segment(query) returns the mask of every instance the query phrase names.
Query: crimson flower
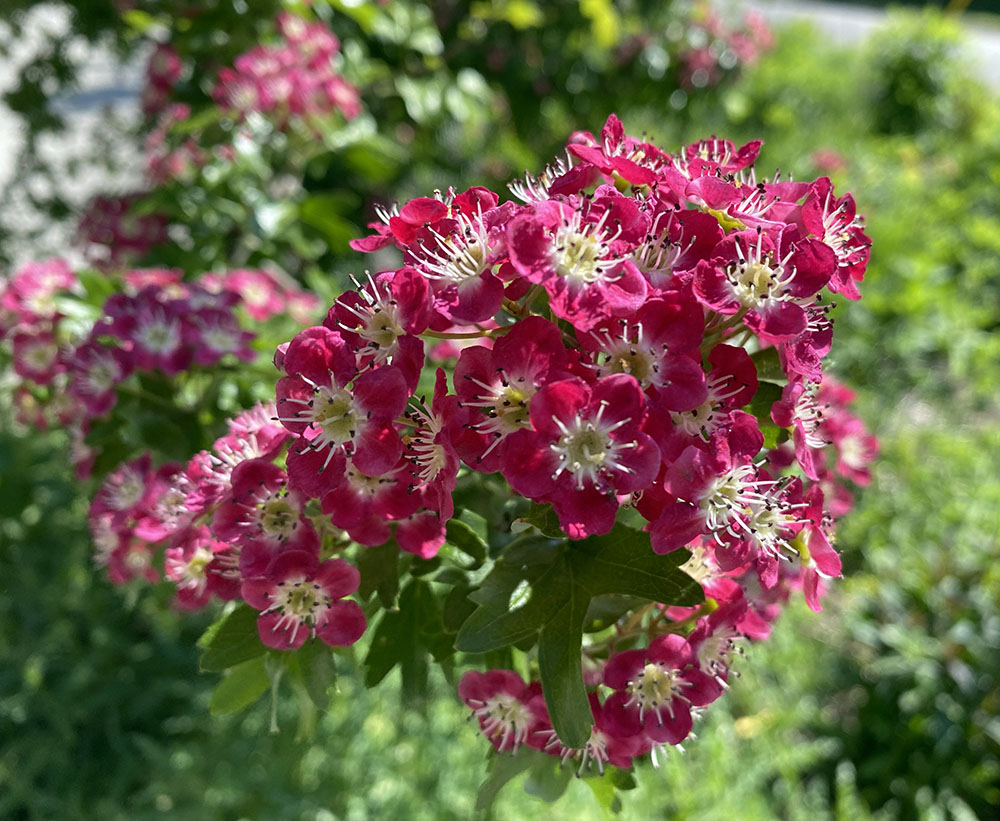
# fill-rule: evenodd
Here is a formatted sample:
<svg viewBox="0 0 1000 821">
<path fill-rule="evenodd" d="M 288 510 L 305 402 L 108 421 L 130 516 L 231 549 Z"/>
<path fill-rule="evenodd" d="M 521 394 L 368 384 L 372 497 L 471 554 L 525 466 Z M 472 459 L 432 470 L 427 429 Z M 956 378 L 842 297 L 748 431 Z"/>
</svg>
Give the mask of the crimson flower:
<svg viewBox="0 0 1000 821">
<path fill-rule="evenodd" d="M 246 602 L 261 612 L 258 618 L 258 631 L 263 644 L 276 649 L 296 649 L 314 634 L 330 646 L 349 646 L 360 638 L 366 627 L 364 613 L 356 602 L 342 600 L 357 589 L 361 578 L 357 569 L 343 560 L 335 558 L 320 562 L 312 552 L 293 550 L 277 554 L 263 575 L 246 579 L 242 583 L 241 594 Z"/>
<path fill-rule="evenodd" d="M 571 538 L 578 539 L 611 531 L 619 505 L 616 495 L 625 495 L 645 489 L 657 475 L 660 462 L 660 452 L 653 440 L 642 431 L 646 400 L 639 383 L 630 375 L 616 374 L 598 381 L 593 387 L 576 377 L 549 383 L 532 398 L 530 408 L 531 430 L 520 430 L 511 435 L 504 444 L 501 456 L 502 472 L 516 491 L 529 498 L 542 502 L 552 502 L 563 529 Z"/>
</svg>

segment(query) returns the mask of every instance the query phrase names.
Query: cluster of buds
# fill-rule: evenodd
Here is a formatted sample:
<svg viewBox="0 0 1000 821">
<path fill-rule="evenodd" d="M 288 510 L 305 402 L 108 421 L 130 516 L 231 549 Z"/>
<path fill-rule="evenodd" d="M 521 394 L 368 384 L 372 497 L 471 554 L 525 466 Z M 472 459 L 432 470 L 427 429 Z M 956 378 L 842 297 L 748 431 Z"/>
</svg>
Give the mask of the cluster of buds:
<svg viewBox="0 0 1000 821">
<path fill-rule="evenodd" d="M 286 12 L 278 16 L 278 29 L 283 41 L 274 46 L 257 46 L 236 58 L 233 67 L 221 69 L 213 95 L 217 103 L 240 120 L 252 112 L 265 114 L 283 124 L 292 116 L 307 119 L 328 115 L 338 111 L 347 120 L 354 119 L 361 111 L 359 92 L 334 69 L 334 61 L 339 52 L 339 42 L 335 35 L 321 23 L 309 22 L 294 14 Z"/>
</svg>

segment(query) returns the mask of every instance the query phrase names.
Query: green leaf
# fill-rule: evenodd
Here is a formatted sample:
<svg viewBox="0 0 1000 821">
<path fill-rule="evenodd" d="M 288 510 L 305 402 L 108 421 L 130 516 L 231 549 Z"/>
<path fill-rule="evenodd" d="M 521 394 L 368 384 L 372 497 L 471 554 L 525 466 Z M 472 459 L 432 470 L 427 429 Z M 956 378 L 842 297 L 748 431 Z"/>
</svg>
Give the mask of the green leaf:
<svg viewBox="0 0 1000 821">
<path fill-rule="evenodd" d="M 608 534 L 570 543 L 557 544 L 555 548 L 534 542 L 539 554 L 548 557 L 548 564 L 528 564 L 527 543 L 500 559 L 479 590 L 469 596 L 478 606 L 459 631 L 455 646 L 463 652 L 482 653 L 521 643 L 538 633 L 540 671 L 543 690 L 556 733 L 567 746 L 580 749 L 589 739 L 592 717 L 581 673 L 582 634 L 590 602 L 594 597 L 617 594 L 673 605 L 693 606 L 704 600 L 702 588 L 678 566 L 688 559 L 687 551 L 679 550 L 662 557 L 652 552 L 647 534 L 618 525 Z"/>
<path fill-rule="evenodd" d="M 374 630 L 364 663 L 365 669 L 365 686 L 370 688 L 378 685 L 396 665 L 410 664 L 411 669 L 416 670 L 420 664 L 420 660 L 417 656 L 416 635 L 415 625 L 412 619 L 404 616 L 401 611 L 385 611 Z"/>
<path fill-rule="evenodd" d="M 377 17 L 382 13 L 378 6 L 362 0 L 329 0 L 331 6 L 340 12 L 354 19 L 366 34 L 371 34 Z"/>
<path fill-rule="evenodd" d="M 747 411 L 756 417 L 761 425 L 769 424 L 773 425 L 770 414 L 771 409 L 775 402 L 780 400 L 783 390 L 776 384 L 769 382 L 760 382 L 758 388 L 751 401 L 746 407 Z"/>
<path fill-rule="evenodd" d="M 399 549 L 393 540 L 380 546 L 363 548 L 358 553 L 357 565 L 361 575 L 359 594 L 363 600 L 367 601 L 373 592 L 377 592 L 382 607 L 386 609 L 393 607 L 399 588 Z"/>
<path fill-rule="evenodd" d="M 593 793 L 595 798 L 601 807 L 605 810 L 605 814 L 618 814 L 621 810 L 621 802 L 614 785 L 609 777 L 592 777 L 590 778 L 585 778 L 584 781 Z"/>
<path fill-rule="evenodd" d="M 159 25 L 159 21 L 152 15 L 144 11 L 137 9 L 130 9 L 122 12 L 122 19 L 129 28 L 140 35 L 146 35 L 150 30 Z"/>
<path fill-rule="evenodd" d="M 399 145 L 375 133 L 369 138 L 358 144 L 349 146 L 343 151 L 342 160 L 351 169 L 372 185 L 389 181 L 397 172 L 401 164 L 406 161 L 408 155 Z"/>
<path fill-rule="evenodd" d="M 781 440 L 783 430 L 773 422 L 770 414 L 774 403 L 780 400 L 783 389 L 773 382 L 761 381 L 755 394 L 750 403 L 744 408 L 757 419 L 759 427 L 764 436 L 764 447 L 770 449 L 776 447 Z"/>
<path fill-rule="evenodd" d="M 775 347 L 769 347 L 756 352 L 750 356 L 756 367 L 758 379 L 763 382 L 768 382 L 780 385 L 787 384 L 787 377 L 781 364 L 778 352 Z"/>
<path fill-rule="evenodd" d="M 357 236 L 358 228 L 354 223 L 342 216 L 343 212 L 352 210 L 353 204 L 339 193 L 322 193 L 312 195 L 302 202 L 299 208 L 299 220 L 320 231 L 332 252 L 343 252 L 348 250 L 350 240 Z"/>
<path fill-rule="evenodd" d="M 442 608 L 442 621 L 445 630 L 452 634 L 457 633 L 461 626 L 476 608 L 476 604 L 468 599 L 469 588 L 464 586 L 455 586 L 445 597 Z"/>
<path fill-rule="evenodd" d="M 609 770 L 609 778 L 611 782 L 618 790 L 627 791 L 635 789 L 637 785 L 636 779 L 633 771 L 629 770 L 624 770 L 617 767 L 611 767 Z"/>
<path fill-rule="evenodd" d="M 546 755 L 539 758 L 530 769 L 524 785 L 525 792 L 549 803 L 557 801 L 565 792 L 573 775 L 573 771 L 571 767 L 562 766 L 562 761 L 553 756 Z"/>
<path fill-rule="evenodd" d="M 523 516 L 519 521 L 533 526 L 544 535 L 553 538 L 565 538 L 565 534 L 562 529 L 552 504 L 538 504 L 533 502 L 527 515 Z"/>
<path fill-rule="evenodd" d="M 543 13 L 536 3 L 531 0 L 509 0 L 503 3 L 476 2 L 471 5 L 470 17 L 490 21 L 506 21 L 516 29 L 525 29 L 539 27 L 544 23 L 545 17 Z"/>
<path fill-rule="evenodd" d="M 416 556 L 411 556 L 408 570 L 412 577 L 421 577 L 433 573 L 441 567 L 442 561 L 439 554 L 429 559 L 423 559 Z"/>
<path fill-rule="evenodd" d="M 598 596 L 591 600 L 585 617 L 584 632 L 599 632 L 611 626 L 627 613 L 636 609 L 646 602 L 638 597 L 614 594 Z"/>
<path fill-rule="evenodd" d="M 271 680 L 266 668 L 266 657 L 262 655 L 232 667 L 213 692 L 210 701 L 210 713 L 215 716 L 237 712 L 256 702 L 270 687 Z"/>
<path fill-rule="evenodd" d="M 397 92 L 403 101 L 408 115 L 419 124 L 424 124 L 440 114 L 446 88 L 446 81 L 441 77 L 415 78 L 407 76 L 397 76 L 394 81 Z"/>
<path fill-rule="evenodd" d="M 539 671 L 545 702 L 549 709 L 553 727 L 564 744 L 575 749 L 583 748 L 589 740 L 593 724 L 593 716 L 582 676 L 582 626 L 589 600 L 587 593 L 571 584 L 566 602 L 547 622 L 541 631 L 538 649 Z"/>
<path fill-rule="evenodd" d="M 199 667 L 203 672 L 218 672 L 267 653 L 267 648 L 260 640 L 257 628 L 257 612 L 247 604 L 242 604 L 211 626 L 198 640 L 198 646 L 205 651 L 201 656 Z"/>
<path fill-rule="evenodd" d="M 459 632 L 457 642 L 458 649 L 464 652 L 481 653 L 513 645 L 536 634 L 553 608 L 538 591 L 545 593 L 552 584 L 544 582 L 541 577 L 556 568 L 556 564 L 516 565 L 500 560 L 479 589 L 468 597 L 479 606 L 465 622 Z"/>
<path fill-rule="evenodd" d="M 616 525 L 609 534 L 555 546 L 542 542 L 518 545 L 519 551 L 515 556 L 510 551 L 498 561 L 481 587 L 469 597 L 480 606 L 459 632 L 458 649 L 467 652 L 484 652 L 513 644 L 524 636 L 541 629 L 569 599 L 572 587 L 580 587 L 588 596 L 580 619 L 586 614 L 586 606 L 594 596 L 612 594 L 628 595 L 672 605 L 695 605 L 704 600 L 701 587 L 678 566 L 688 559 L 687 551 L 676 551 L 663 557 L 652 552 L 647 534 Z M 534 563 L 527 564 L 524 549 L 538 550 Z M 530 595 L 518 597 L 519 590 L 530 586 Z"/>
<path fill-rule="evenodd" d="M 331 648 L 319 639 L 313 637 L 294 653 L 298 663 L 298 675 L 310 699 L 319 710 L 324 711 L 329 708 L 330 700 L 329 691 L 337 676 Z"/>
<path fill-rule="evenodd" d="M 489 766 L 489 775 L 479 788 L 475 806 L 475 811 L 483 811 L 488 809 L 493 803 L 500 789 L 520 774 L 532 767 L 543 754 L 523 746 L 516 754 L 493 754 L 490 759 Z"/>
<path fill-rule="evenodd" d="M 487 543 L 485 537 L 481 536 L 470 524 L 457 518 L 453 518 L 446 524 L 446 539 L 454 546 L 481 564 L 487 558 Z M 485 519 L 483 523 L 485 530 Z"/>
<path fill-rule="evenodd" d="M 385 611 L 375 630 L 365 661 L 365 683 L 368 688 L 378 685 L 395 666 L 400 666 L 404 696 L 408 698 L 420 698 L 427 695 L 428 653 L 439 662 L 454 653 L 452 636 L 446 633 L 442 624 L 440 606 L 428 582 L 413 578 L 401 591 L 398 611 Z"/>
</svg>

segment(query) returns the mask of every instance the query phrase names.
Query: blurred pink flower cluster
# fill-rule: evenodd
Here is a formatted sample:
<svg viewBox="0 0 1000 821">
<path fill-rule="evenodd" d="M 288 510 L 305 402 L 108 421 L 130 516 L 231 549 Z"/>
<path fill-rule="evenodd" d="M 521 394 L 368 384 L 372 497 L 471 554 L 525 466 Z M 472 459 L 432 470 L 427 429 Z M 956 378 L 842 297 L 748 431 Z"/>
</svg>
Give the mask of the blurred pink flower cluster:
<svg viewBox="0 0 1000 821">
<path fill-rule="evenodd" d="M 213 95 L 218 104 L 240 119 L 252 111 L 267 115 L 284 124 L 290 117 L 308 118 L 326 115 L 337 111 L 350 121 L 362 111 L 358 91 L 337 72 L 333 61 L 339 52 L 339 40 L 325 26 L 317 22 L 309 22 L 292 13 L 282 13 L 278 19 L 278 29 L 283 39 L 280 44 L 273 46 L 260 45 L 237 57 L 232 68 L 222 68 Z"/>
</svg>

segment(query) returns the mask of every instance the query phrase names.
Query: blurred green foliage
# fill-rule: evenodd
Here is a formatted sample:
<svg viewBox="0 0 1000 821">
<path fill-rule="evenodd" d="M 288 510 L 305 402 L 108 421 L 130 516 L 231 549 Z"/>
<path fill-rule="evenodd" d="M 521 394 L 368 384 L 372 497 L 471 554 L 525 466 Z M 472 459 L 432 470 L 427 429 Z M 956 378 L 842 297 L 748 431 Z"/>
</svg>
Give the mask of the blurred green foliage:
<svg viewBox="0 0 1000 821">
<path fill-rule="evenodd" d="M 845 570 L 820 617 L 793 606 L 765 644 L 751 646 L 729 694 L 709 710 L 688 750 L 638 772 L 639 788 L 622 794 L 623 818 L 989 819 L 1000 805 L 1000 429 L 1000 119 L 997 102 L 967 75 L 950 21 L 927 16 L 900 19 L 863 49 L 834 48 L 805 26 L 784 31 L 777 51 L 714 101 L 692 96 L 683 121 L 668 116 L 663 100 L 613 99 L 631 132 L 645 128 L 666 147 L 710 134 L 767 140 L 758 172 L 779 157 L 797 177 L 831 171 L 839 189 L 855 192 L 875 246 L 861 302 L 838 310 L 836 372 L 859 391 L 861 412 L 882 440 L 883 453 L 872 483 L 840 530 Z M 165 611 L 161 593 L 113 591 L 89 564 L 83 507 L 58 458 L 66 444 L 58 432 L 19 439 L 5 427 L 0 434 L 0 658 L 0 818 L 469 818 L 485 768 L 486 748 L 445 682 L 434 679 L 421 709 L 401 707 L 393 673 L 374 693 L 360 687 L 355 659 L 338 656 L 340 678 L 328 713 L 318 716 L 307 702 L 281 699 L 277 735 L 271 735 L 268 699 L 240 715 L 210 719 L 208 700 L 215 676 L 197 676 L 194 641 L 202 620 Z M 522 774 L 500 792 L 493 817 L 599 818 L 590 781 L 574 781 L 559 803 L 543 809 L 531 795 L 547 795 L 547 785 Z M 483 14 L 501 9 L 511 29 L 533 25 L 535 3 L 483 4 Z M 560 139 L 541 122 L 538 143 Z"/>
<path fill-rule="evenodd" d="M 66 130 L 69 120 L 50 100 L 77 91 L 78 73 L 93 45 L 139 64 L 154 43 L 169 44 L 186 66 L 169 99 L 190 107 L 192 117 L 166 130 L 166 144 L 177 148 L 193 137 L 203 149 L 226 149 L 224 155 L 157 185 L 137 210 L 167 215 L 176 227 L 173 238 L 136 263 L 151 266 L 178 266 L 190 272 L 224 266 L 257 266 L 267 261 L 300 278 L 311 272 L 341 272 L 348 240 L 366 233 L 376 205 L 428 194 L 447 181 L 458 191 L 476 183 L 497 186 L 551 159 L 574 129 L 599 130 L 623 87 L 628 89 L 627 109 L 640 105 L 668 107 L 674 117 L 684 117 L 689 91 L 687 54 L 698 51 L 712 54 L 697 84 L 699 97 L 709 97 L 761 48 L 737 14 L 716 17 L 708 0 L 549 0 L 454 0 L 373 2 L 270 0 L 248 4 L 242 0 L 141 0 L 115 14 L 110 0 L 58 0 L 52 7 L 68 20 L 44 35 L 35 30 L 36 50 L 3 101 L 24 124 L 25 146 L 18 160 L 18 184 L 0 195 L 0 239 L 18 233 L 8 225 L 2 207 L 22 199 L 34 209 L 64 220 L 75 208 L 40 149 L 43 138 Z M 276 42 L 275 16 L 282 7 L 327 24 L 341 42 L 336 71 L 360 90 L 364 113 L 347 125 L 338 117 L 283 130 L 261 118 L 237 125 L 211 101 L 218 72 L 255 45 Z M 0 9 L 0 33 L 6 25 L 10 44 L 23 34 L 31 5 L 20 1 Z M 155 127 L 155 116 L 136 126 L 143 135 Z"/>
</svg>

